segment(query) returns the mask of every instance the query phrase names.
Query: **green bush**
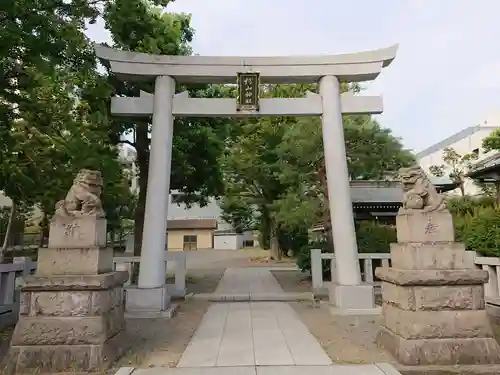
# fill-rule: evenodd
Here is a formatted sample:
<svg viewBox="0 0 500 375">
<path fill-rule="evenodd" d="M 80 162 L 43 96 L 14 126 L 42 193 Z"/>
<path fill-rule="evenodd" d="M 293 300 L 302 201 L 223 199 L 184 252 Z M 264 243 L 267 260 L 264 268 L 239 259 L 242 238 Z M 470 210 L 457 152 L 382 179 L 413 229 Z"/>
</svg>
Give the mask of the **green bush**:
<svg viewBox="0 0 500 375">
<path fill-rule="evenodd" d="M 392 226 L 382 224 L 372 221 L 362 221 L 357 226 L 356 233 L 359 253 L 386 253 L 390 251 L 390 243 L 397 242 L 396 229 Z M 311 268 L 310 253 L 310 249 L 322 249 L 322 252 L 335 252 L 328 244 L 325 238 L 321 241 L 310 242 L 307 246 L 303 246 L 297 254 L 296 263 L 299 268 L 302 272 L 310 272 Z M 330 261 L 323 260 L 323 274 L 325 279 L 330 276 Z"/>
<path fill-rule="evenodd" d="M 452 198 L 448 200 L 448 207 L 453 216 L 456 241 L 465 243 L 467 250 L 475 251 L 485 256 L 500 256 L 500 209 L 495 203 L 495 199 L 487 196 L 481 197 L 473 197 L 466 196 Z"/>
<path fill-rule="evenodd" d="M 489 207 L 487 208 L 477 209 L 474 214 L 462 217 L 455 225 L 457 231 L 461 232 L 460 234 L 468 250 L 473 250 L 485 256 L 500 256 L 500 209 Z"/>
<path fill-rule="evenodd" d="M 329 246 L 325 238 L 321 241 L 312 241 L 307 244 L 300 249 L 296 256 L 296 263 L 298 268 L 303 272 L 311 272 L 311 257 L 310 253 L 311 249 L 320 249 L 324 252 L 334 252 L 329 247 Z M 322 264 L 323 272 L 323 276 L 326 277 L 330 275 L 330 261 L 323 260 Z"/>
<path fill-rule="evenodd" d="M 454 217 L 461 217 L 469 215 L 474 215 L 478 209 L 486 208 L 495 206 L 495 201 L 492 197 L 484 196 L 475 197 L 467 196 L 461 197 L 454 197 L 447 200 L 447 205 L 449 210 Z"/>
<path fill-rule="evenodd" d="M 297 256 L 300 252 L 302 248 L 308 245 L 308 233 L 307 228 L 297 228 L 293 230 L 289 229 L 283 229 L 283 228 L 279 230 L 278 237 L 279 242 L 281 251 L 286 256 L 291 249 L 293 256 Z"/>
<path fill-rule="evenodd" d="M 390 252 L 390 244 L 397 242 L 396 228 L 393 226 L 378 223 L 374 221 L 361 221 L 358 226 L 356 233 L 358 248 L 359 253 L 386 253 Z"/>
</svg>

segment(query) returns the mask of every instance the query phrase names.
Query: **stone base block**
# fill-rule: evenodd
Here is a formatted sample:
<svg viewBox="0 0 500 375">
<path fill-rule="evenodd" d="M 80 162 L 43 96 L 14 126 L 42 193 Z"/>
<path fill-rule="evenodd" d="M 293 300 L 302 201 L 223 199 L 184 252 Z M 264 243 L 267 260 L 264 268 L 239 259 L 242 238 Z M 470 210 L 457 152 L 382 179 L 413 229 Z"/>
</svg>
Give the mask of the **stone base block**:
<svg viewBox="0 0 500 375">
<path fill-rule="evenodd" d="M 48 345 L 40 346 L 36 345 L 22 346 L 11 346 L 2 364 L 2 374 L 37 373 L 82 372 L 86 373 L 106 370 L 110 368 L 117 359 L 128 349 L 127 342 L 130 342 L 123 331 L 113 337 L 100 344 L 76 345 Z"/>
<path fill-rule="evenodd" d="M 489 276 L 487 271 L 476 269 L 448 270 L 407 270 L 385 267 L 380 267 L 375 270 L 376 276 L 383 281 L 402 286 L 435 286 L 458 285 L 482 285 L 488 281 Z"/>
<path fill-rule="evenodd" d="M 376 339 L 379 346 L 386 350 L 402 365 L 459 365 L 477 365 L 500 364 L 500 347 L 494 338 L 457 338 L 435 339 L 422 339 L 408 340 L 402 337 L 382 326 Z"/>
<path fill-rule="evenodd" d="M 125 301 L 126 301 L 125 310 L 127 314 L 132 314 L 135 316 L 139 316 L 143 315 L 146 317 L 150 317 L 152 313 L 160 313 L 168 310 L 170 303 L 170 296 L 168 293 L 166 285 L 161 286 L 163 287 L 155 288 L 141 288 L 127 287 L 125 294 L 126 294 Z"/>
<path fill-rule="evenodd" d="M 396 218 L 397 234 L 397 243 L 418 242 L 454 242 L 454 228 L 451 214 L 447 211 L 433 212 L 427 212 L 417 211 L 415 212 L 398 214 Z"/>
<path fill-rule="evenodd" d="M 128 319 L 132 318 L 133 319 L 158 319 L 156 318 L 170 319 L 174 317 L 177 313 L 179 309 L 179 304 L 175 303 L 170 303 L 169 307 L 162 311 L 138 311 L 138 310 L 126 312 L 124 316 Z"/>
<path fill-rule="evenodd" d="M 1 373 L 68 372 L 79 372 L 100 371 L 109 367 L 126 348 L 124 311 L 123 286 L 128 277 L 128 272 L 114 272 L 100 275 L 30 276 L 23 278 L 18 322 L 13 334 L 9 351 L 4 364 L 7 368 Z"/>
<path fill-rule="evenodd" d="M 73 316 L 69 317 L 53 316 L 36 316 L 30 317 L 21 315 L 12 336 L 11 345 L 20 345 L 18 346 L 31 345 L 35 346 L 46 345 L 52 346 L 59 345 L 97 345 L 103 343 L 120 332 L 125 329 L 125 324 L 123 306 L 120 305 L 98 316 Z"/>
<path fill-rule="evenodd" d="M 493 333 L 488 316 L 485 310 L 439 311 L 406 311 L 394 306 L 384 303 L 382 310 L 382 325 L 391 331 L 405 339 L 434 339 L 457 338 L 482 338 L 493 337 Z"/>
<path fill-rule="evenodd" d="M 45 292 L 52 291 L 86 291 L 111 289 L 118 286 L 122 286 L 127 281 L 129 276 L 127 271 L 117 271 L 115 272 L 96 275 L 66 275 L 44 276 L 27 276 L 22 278 L 21 285 L 22 292 L 32 292 L 41 291 Z"/>
<path fill-rule="evenodd" d="M 390 245 L 391 251 L 391 257 L 392 267 L 397 269 L 418 270 L 441 269 L 466 269 L 475 268 L 473 263 L 471 264 L 469 255 L 465 250 L 465 245 L 461 243 L 451 242 L 429 243 L 421 243 L 410 242 L 406 243 L 394 243 Z"/>
<path fill-rule="evenodd" d="M 36 275 L 40 276 L 61 275 L 89 275 L 113 272 L 113 248 L 86 247 L 88 248 L 50 248 L 42 249 L 38 254 Z"/>
<path fill-rule="evenodd" d="M 480 310 L 485 308 L 484 293 L 484 285 L 468 285 L 428 286 L 401 286 L 394 284 L 382 282 L 382 299 L 386 304 L 395 306 L 403 310 L 418 311 L 457 310 Z"/>
<path fill-rule="evenodd" d="M 70 317 L 97 316 L 105 313 L 119 306 L 124 306 L 123 287 L 119 286 L 104 290 L 56 291 L 39 291 L 25 292 L 21 293 L 20 306 L 20 316 Z"/>
<path fill-rule="evenodd" d="M 87 216 L 67 217 L 55 216 L 50 225 L 49 241 L 48 248 L 77 248 L 106 247 L 106 219 L 93 216 Z"/>
<path fill-rule="evenodd" d="M 332 306 L 331 313 L 333 314 L 346 315 L 368 315 L 380 313 L 380 309 L 376 308 L 375 304 L 373 286 L 371 285 L 340 285 L 331 283 L 329 286 L 329 301 Z"/>
</svg>

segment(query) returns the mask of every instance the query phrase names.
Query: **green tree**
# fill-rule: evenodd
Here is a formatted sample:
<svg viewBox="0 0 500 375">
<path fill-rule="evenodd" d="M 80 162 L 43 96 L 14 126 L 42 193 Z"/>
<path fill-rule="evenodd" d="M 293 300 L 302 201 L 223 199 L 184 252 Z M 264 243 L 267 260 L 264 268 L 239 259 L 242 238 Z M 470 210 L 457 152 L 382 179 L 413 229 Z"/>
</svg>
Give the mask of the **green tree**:
<svg viewBox="0 0 500 375">
<path fill-rule="evenodd" d="M 184 202 L 189 205 L 194 202 L 205 205 L 209 196 L 219 196 L 222 191 L 222 183 L 218 160 L 223 151 L 230 120 L 226 119 L 198 118 L 175 118 L 174 123 L 174 135 L 172 155 L 171 189 L 181 190 Z M 190 15 L 169 13 L 158 7 L 150 1 L 115 0 L 106 7 L 103 15 L 106 22 L 106 27 L 110 30 L 114 48 L 163 55 L 188 55 L 192 53 L 190 45 L 194 32 L 190 24 Z M 149 135 L 151 128 L 151 119 L 141 120 L 115 121 L 115 138 L 117 142 L 127 143 L 135 148 L 137 155 L 139 193 L 135 213 L 135 255 L 140 253 L 144 220 L 149 157 Z M 109 72 L 109 81 L 114 90 L 113 95 L 128 96 L 137 96 L 140 90 L 153 92 L 152 84 L 137 84 L 133 82 L 121 82 Z M 179 91 L 188 90 L 191 97 L 223 97 L 229 93 L 224 87 L 201 85 L 193 85 L 188 87 L 177 87 Z M 127 139 L 123 139 L 122 134 L 128 135 Z"/>
<path fill-rule="evenodd" d="M 0 187 L 13 201 L 10 217 L 14 217 L 17 207 L 36 203 L 35 191 L 42 189 L 39 179 L 41 173 L 32 174 L 34 169 L 29 158 L 38 160 L 38 151 L 51 152 L 37 147 L 36 139 L 40 139 L 44 133 L 48 131 L 46 121 L 59 98 L 45 96 L 46 102 L 38 100 L 43 95 L 44 85 L 60 71 L 86 71 L 93 69 L 94 61 L 88 41 L 84 34 L 85 22 L 93 22 L 98 13 L 97 4 L 84 1 L 75 1 L 5 0 L 0 5 L 0 64 L 1 73 L 0 82 Z M 30 137 L 28 148 L 19 148 L 26 137 Z M 30 129 L 29 133 L 23 134 L 26 127 Z"/>
<path fill-rule="evenodd" d="M 281 143 L 284 130 L 281 118 L 274 117 L 260 120 L 251 119 L 241 124 L 241 133 L 229 150 L 227 155 L 223 162 L 225 171 L 224 178 L 226 182 L 225 194 L 229 197 L 237 197 L 243 201 L 247 207 L 255 207 L 261 222 L 267 222 L 270 232 L 271 255 L 273 259 L 280 259 L 278 239 L 279 222 L 277 221 L 274 203 L 284 194 L 286 187 L 280 182 L 280 160 L 276 150 Z"/>
<path fill-rule="evenodd" d="M 477 155 L 473 153 L 461 155 L 452 148 L 444 148 L 442 157 L 444 164 L 438 165 L 432 165 L 429 169 L 432 174 L 438 177 L 441 177 L 446 175 L 454 182 L 458 185 L 462 196 L 465 196 L 465 184 L 467 177 L 467 173 L 472 165 L 473 161 L 477 160 Z"/>
<path fill-rule="evenodd" d="M 237 196 L 231 196 L 223 196 L 219 203 L 222 213 L 221 218 L 228 223 L 230 223 L 234 229 L 236 233 L 243 233 L 245 230 L 252 229 L 254 225 L 254 214 L 251 206 L 243 199 Z"/>
<path fill-rule="evenodd" d="M 41 226 L 45 237 L 48 233 L 48 218 L 53 214 L 55 203 L 64 196 L 78 170 L 82 168 L 100 169 L 103 173 L 106 183 L 104 191 L 104 200 L 107 204 L 108 218 L 111 226 L 116 224 L 117 218 L 112 215 L 118 209 L 117 205 L 126 205 L 128 186 L 125 190 L 126 182 L 117 159 L 117 149 L 109 141 L 106 121 L 96 121 L 86 101 L 77 92 L 85 88 L 95 77 L 83 79 L 77 74 L 61 70 L 55 72 L 50 76 L 46 74 L 35 76 L 38 80 L 34 86 L 25 92 L 25 97 L 32 105 L 27 109 L 19 106 L 19 115 L 22 119 L 15 122 L 9 131 L 14 140 L 9 158 L 3 167 L 13 172 L 4 184 L 3 189 L 14 202 L 13 208 L 18 204 L 36 205 L 42 212 Z"/>
<path fill-rule="evenodd" d="M 482 145 L 483 148 L 485 152 L 488 152 L 493 150 L 500 151 L 500 129 L 496 129 L 487 137 L 483 140 Z"/>
<path fill-rule="evenodd" d="M 254 208 L 261 227 L 261 234 L 270 233 L 272 257 L 279 257 L 279 231 L 291 232 L 300 228 L 310 228 L 316 221 L 323 220 L 326 228 L 331 228 L 328 209 L 328 196 L 325 173 L 321 126 L 319 118 L 272 117 L 245 121 L 239 128 L 239 132 L 231 146 L 224 162 L 224 178 L 226 182 L 226 195 L 239 198 Z M 399 167 L 414 163 L 414 156 L 402 148 L 400 141 L 368 116 L 345 116 L 344 123 L 349 171 L 355 179 L 382 179 L 391 171 L 395 173 Z M 280 85 L 265 87 L 266 95 L 277 97 L 299 97 L 309 91 L 317 90 L 314 85 Z M 354 85 L 351 90 L 358 90 Z M 346 84 L 344 90 L 350 89 Z"/>
<path fill-rule="evenodd" d="M 289 188 L 288 196 L 296 200 L 296 204 L 286 204 L 290 208 L 282 207 L 281 217 L 299 217 L 305 218 L 310 228 L 315 222 L 322 222 L 331 248 L 333 248 L 329 208 L 326 172 L 324 160 L 322 133 L 320 119 L 316 118 L 300 118 L 292 124 L 288 124 L 284 140 L 280 148 L 280 152 L 284 160 L 282 172 L 282 178 L 287 181 Z M 399 168 L 413 164 L 415 160 L 413 155 L 408 151 L 404 150 L 400 140 L 392 135 L 390 130 L 383 128 L 367 114 L 362 116 L 343 116 L 347 163 L 351 179 L 365 180 L 390 178 L 395 175 Z"/>
<path fill-rule="evenodd" d="M 151 91 L 151 85 L 138 85 L 120 81 L 111 76 L 101 75 L 97 69 L 92 43 L 85 35 L 86 23 L 91 23 L 103 16 L 107 28 L 111 33 L 115 48 L 160 54 L 191 54 L 189 43 L 193 35 L 189 15 L 165 13 L 161 7 L 171 2 L 164 0 L 99 0 L 90 2 L 79 0 L 60 1 L 56 0 L 5 0 L 0 7 L 0 66 L 4 73 L 0 79 L 0 187 L 16 204 L 37 204 L 45 214 L 43 222 L 47 223 L 55 198 L 60 199 L 70 184 L 76 168 L 85 165 L 102 169 L 107 185 L 104 199 L 111 229 L 117 224 L 117 218 L 131 209 L 122 205 L 126 201 L 130 202 L 128 190 L 123 188 L 121 169 L 116 160 L 116 146 L 126 133 L 133 134 L 131 143 L 137 148 L 141 191 L 136 210 L 136 237 L 139 243 L 142 230 L 148 166 L 149 134 L 150 121 L 123 121 L 109 117 L 110 97 L 114 95 L 136 95 L 141 90 Z M 227 129 L 227 121 L 207 119 L 177 119 L 173 155 L 172 187 L 182 190 L 188 203 L 197 200 L 205 203 L 207 195 L 219 194 L 222 186 L 217 160 L 223 148 L 223 142 Z M 211 96 L 226 95 L 227 90 L 216 87 L 189 87 L 192 96 Z"/>
</svg>

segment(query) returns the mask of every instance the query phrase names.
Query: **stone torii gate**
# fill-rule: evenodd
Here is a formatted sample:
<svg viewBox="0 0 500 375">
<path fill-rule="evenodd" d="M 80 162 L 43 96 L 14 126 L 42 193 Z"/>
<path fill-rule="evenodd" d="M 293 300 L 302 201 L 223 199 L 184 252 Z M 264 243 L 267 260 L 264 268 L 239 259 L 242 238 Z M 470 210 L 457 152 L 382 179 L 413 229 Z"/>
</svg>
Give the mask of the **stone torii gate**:
<svg viewBox="0 0 500 375">
<path fill-rule="evenodd" d="M 170 300 L 165 287 L 165 275 L 164 258 L 171 163 L 174 116 L 205 117 L 282 116 L 321 116 L 332 231 L 337 263 L 337 284 L 332 295 L 338 311 L 355 310 L 370 312 L 374 307 L 372 286 L 362 285 L 359 266 L 342 119 L 342 114 L 380 114 L 383 109 L 381 96 L 355 96 L 350 93 L 340 94 L 340 81 L 357 82 L 374 80 L 384 68 L 392 62 L 397 52 L 397 45 L 384 49 L 347 54 L 304 57 L 219 57 L 197 56 L 161 56 L 115 50 L 96 44 L 96 56 L 109 62 L 113 73 L 126 81 L 154 81 L 154 94 L 141 93 L 140 97 L 112 97 L 111 110 L 113 114 L 125 116 L 152 116 L 152 130 L 145 217 L 138 288 L 127 292 L 128 306 L 147 312 L 160 312 L 167 309 Z M 175 94 L 175 83 L 200 83 L 225 84 L 238 82 L 243 88 L 236 99 L 207 99 L 189 98 L 188 92 Z M 259 83 L 312 83 L 319 82 L 320 94 L 309 93 L 303 98 L 287 98 L 259 99 Z"/>
</svg>

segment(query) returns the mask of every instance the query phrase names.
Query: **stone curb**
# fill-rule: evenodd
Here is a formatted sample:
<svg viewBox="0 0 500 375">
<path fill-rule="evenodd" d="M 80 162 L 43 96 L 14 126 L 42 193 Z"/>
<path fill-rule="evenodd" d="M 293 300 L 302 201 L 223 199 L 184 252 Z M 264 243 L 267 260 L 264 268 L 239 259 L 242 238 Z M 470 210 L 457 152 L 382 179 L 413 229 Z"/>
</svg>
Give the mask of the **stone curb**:
<svg viewBox="0 0 500 375">
<path fill-rule="evenodd" d="M 308 292 L 306 293 L 259 293 L 255 294 L 249 293 L 229 294 L 205 293 L 197 294 L 193 293 L 186 295 L 186 300 L 192 299 L 197 300 L 203 300 L 215 302 L 227 302 L 266 301 L 282 302 L 291 301 L 312 301 L 313 297 L 312 293 Z"/>
</svg>

